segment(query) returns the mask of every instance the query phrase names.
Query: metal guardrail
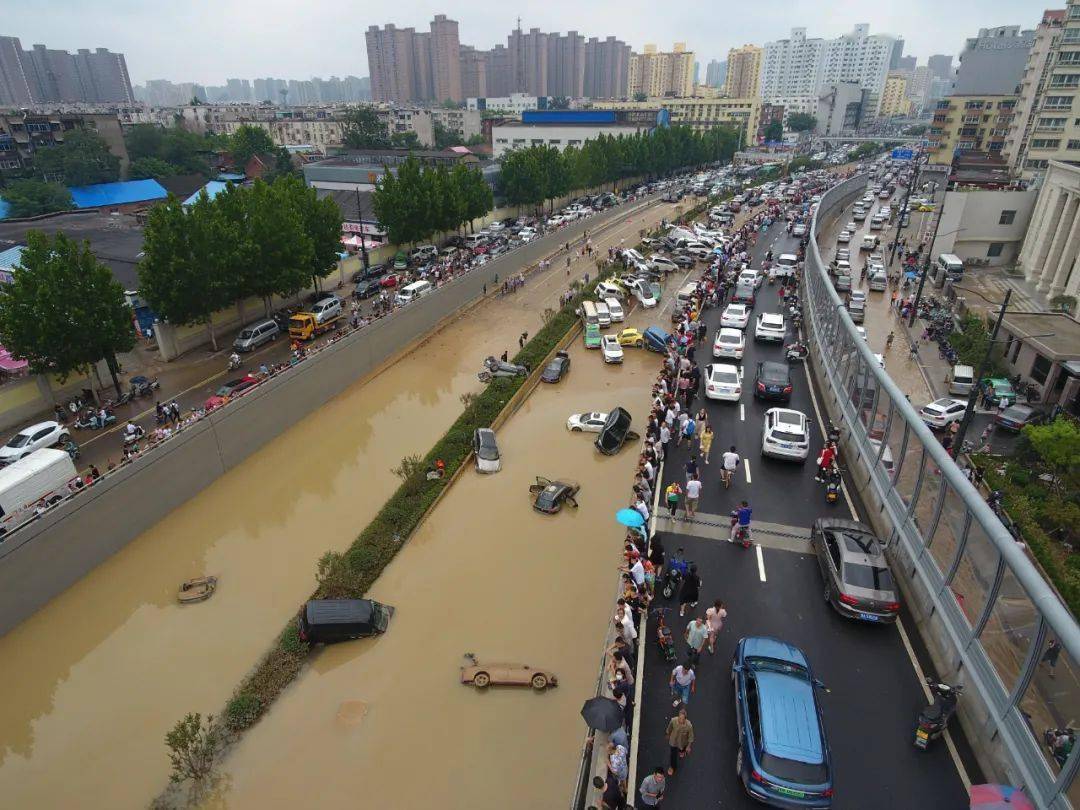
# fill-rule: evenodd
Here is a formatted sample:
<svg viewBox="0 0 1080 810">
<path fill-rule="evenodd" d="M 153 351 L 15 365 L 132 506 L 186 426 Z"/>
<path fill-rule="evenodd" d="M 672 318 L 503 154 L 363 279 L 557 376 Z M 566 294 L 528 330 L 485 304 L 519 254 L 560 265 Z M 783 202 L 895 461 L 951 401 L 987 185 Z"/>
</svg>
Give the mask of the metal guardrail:
<svg viewBox="0 0 1080 810">
<path fill-rule="evenodd" d="M 829 406 L 846 428 L 843 443 L 848 468 L 859 477 L 859 487 L 878 527 L 887 528 L 890 557 L 905 586 L 910 607 L 943 677 L 968 686 L 960 705 L 960 718 L 991 780 L 1023 785 L 1037 806 L 1059 809 L 1080 805 L 1080 782 L 1072 786 L 1080 764 L 1080 745 L 1060 767 L 1043 741 L 1044 730 L 1066 726 L 1080 718 L 1080 626 L 1001 522 L 926 426 L 904 394 L 875 359 L 832 286 L 817 244 L 818 222 L 832 218 L 865 189 L 869 176 L 860 174 L 825 193 L 812 222 L 804 276 L 804 307 L 812 358 Z M 1061 645 L 1056 657 L 1046 655 L 1051 638 Z"/>
</svg>

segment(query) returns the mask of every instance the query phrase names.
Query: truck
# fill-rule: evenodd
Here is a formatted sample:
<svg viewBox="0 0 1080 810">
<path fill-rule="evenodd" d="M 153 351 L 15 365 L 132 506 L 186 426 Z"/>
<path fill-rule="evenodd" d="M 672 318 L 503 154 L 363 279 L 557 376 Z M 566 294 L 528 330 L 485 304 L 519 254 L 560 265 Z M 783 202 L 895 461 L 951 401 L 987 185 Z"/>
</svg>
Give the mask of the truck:
<svg viewBox="0 0 1080 810">
<path fill-rule="evenodd" d="M 321 321 L 316 314 L 309 312 L 301 312 L 292 316 L 289 321 L 289 332 L 290 340 L 306 341 L 337 328 L 342 316 L 341 312 Z"/>
<path fill-rule="evenodd" d="M 0 542 L 9 533 L 35 517 L 40 507 L 48 506 L 58 502 L 72 493 L 78 475 L 68 451 L 42 448 L 0 470 Z"/>
</svg>

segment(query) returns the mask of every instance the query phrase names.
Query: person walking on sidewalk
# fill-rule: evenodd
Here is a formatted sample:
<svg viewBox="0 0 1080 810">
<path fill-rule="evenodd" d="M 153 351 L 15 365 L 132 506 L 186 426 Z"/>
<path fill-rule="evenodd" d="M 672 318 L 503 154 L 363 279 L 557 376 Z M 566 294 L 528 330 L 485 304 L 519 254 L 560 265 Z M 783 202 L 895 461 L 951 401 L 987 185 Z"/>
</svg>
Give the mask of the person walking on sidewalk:
<svg viewBox="0 0 1080 810">
<path fill-rule="evenodd" d="M 686 707 L 681 707 L 676 716 L 670 720 L 665 733 L 667 737 L 670 751 L 670 760 L 667 775 L 672 776 L 676 773 L 679 761 L 691 752 L 694 739 L 694 732 L 692 724 L 688 719 Z"/>
<path fill-rule="evenodd" d="M 677 481 L 672 483 L 665 489 L 667 504 L 671 518 L 675 519 L 680 496 L 683 492 Z"/>
<path fill-rule="evenodd" d="M 698 473 L 695 471 L 686 486 L 686 498 L 685 503 L 686 515 L 689 520 L 696 516 L 696 511 L 700 496 L 702 484 L 698 477 Z"/>
<path fill-rule="evenodd" d="M 699 662 L 701 653 L 708 639 L 709 629 L 703 618 L 699 616 L 687 625 L 684 636 L 689 648 L 689 661 L 695 665 Z M 692 607 L 696 605 L 697 595 L 696 591 L 693 595 L 694 599 Z M 696 566 L 691 566 L 691 572 L 696 571 Z M 681 593 L 680 602 L 684 598 Z"/>
<path fill-rule="evenodd" d="M 715 654 L 715 644 L 719 633 L 722 629 L 724 620 L 727 616 L 727 612 L 723 600 L 717 599 L 712 606 L 706 612 L 706 621 L 708 628 L 708 645 L 710 654 Z"/>
</svg>

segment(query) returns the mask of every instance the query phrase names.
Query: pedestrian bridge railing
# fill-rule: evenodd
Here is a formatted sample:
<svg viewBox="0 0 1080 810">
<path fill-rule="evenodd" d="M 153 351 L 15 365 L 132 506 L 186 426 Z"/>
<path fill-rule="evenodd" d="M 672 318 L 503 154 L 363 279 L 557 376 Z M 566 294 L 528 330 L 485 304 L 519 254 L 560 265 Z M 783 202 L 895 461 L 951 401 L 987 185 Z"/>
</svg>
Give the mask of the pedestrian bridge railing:
<svg viewBox="0 0 1080 810">
<path fill-rule="evenodd" d="M 1040 572 L 926 426 L 859 334 L 829 279 L 816 241 L 818 227 L 841 216 L 846 206 L 865 191 L 868 175 L 857 175 L 824 194 L 812 223 L 804 274 L 804 311 L 813 368 L 830 417 L 842 428 L 841 451 L 876 530 L 887 541 L 893 569 L 902 583 L 906 601 L 941 678 L 966 685 L 958 714 L 988 780 L 1023 786 L 1039 807 L 1080 809 L 1080 783 L 1073 784 L 1080 761 L 1080 746 L 1060 766 L 1044 742 L 1044 731 L 1076 723 L 1080 716 L 1080 627 Z M 1060 654 L 1046 656 L 1051 640 L 1060 643 Z"/>
</svg>

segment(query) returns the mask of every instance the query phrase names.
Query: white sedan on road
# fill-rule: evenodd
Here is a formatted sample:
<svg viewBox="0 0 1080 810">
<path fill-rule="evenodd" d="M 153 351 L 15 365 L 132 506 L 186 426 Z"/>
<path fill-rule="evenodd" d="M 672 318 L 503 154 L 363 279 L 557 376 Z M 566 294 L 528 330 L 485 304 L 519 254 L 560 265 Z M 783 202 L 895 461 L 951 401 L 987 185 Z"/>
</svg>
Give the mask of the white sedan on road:
<svg viewBox="0 0 1080 810">
<path fill-rule="evenodd" d="M 844 230 L 840 232 L 836 240 L 841 243 L 848 243 L 851 241 L 852 235 L 850 231 Z"/>
<path fill-rule="evenodd" d="M 66 442 L 70 437 L 64 426 L 57 421 L 45 421 L 28 427 L 18 432 L 4 445 L 0 449 L 0 466 L 12 463 L 26 457 L 38 449 L 51 447 L 62 442 Z"/>
<path fill-rule="evenodd" d="M 623 350 L 616 335 L 612 334 L 604 334 L 601 338 L 601 346 L 603 361 L 606 363 L 623 363 Z"/>
<path fill-rule="evenodd" d="M 608 417 L 608 413 L 598 412 L 584 412 L 586 413 L 572 414 L 567 421 L 567 429 L 573 432 L 600 432 L 606 422 Z"/>
<path fill-rule="evenodd" d="M 731 364 L 711 364 L 706 367 L 705 388 L 706 398 L 727 401 L 738 401 L 741 395 L 741 380 L 738 367 Z"/>
<path fill-rule="evenodd" d="M 713 358 L 730 358 L 738 360 L 742 359 L 745 347 L 745 337 L 742 330 L 733 328 L 724 327 L 719 329 L 714 340 L 713 353 Z"/>
<path fill-rule="evenodd" d="M 721 327 L 729 327 L 741 329 L 745 329 L 749 320 L 750 312 L 746 305 L 733 303 L 728 305 L 722 313 L 721 322 Z"/>
<path fill-rule="evenodd" d="M 762 313 L 757 318 L 754 337 L 756 341 L 772 341 L 783 342 L 786 337 L 786 326 L 783 315 L 775 313 Z"/>
<path fill-rule="evenodd" d="M 809 445 L 808 421 L 806 415 L 797 410 L 782 408 L 772 408 L 765 413 L 761 451 L 762 455 L 791 460 L 805 461 L 808 456 Z"/>
</svg>

